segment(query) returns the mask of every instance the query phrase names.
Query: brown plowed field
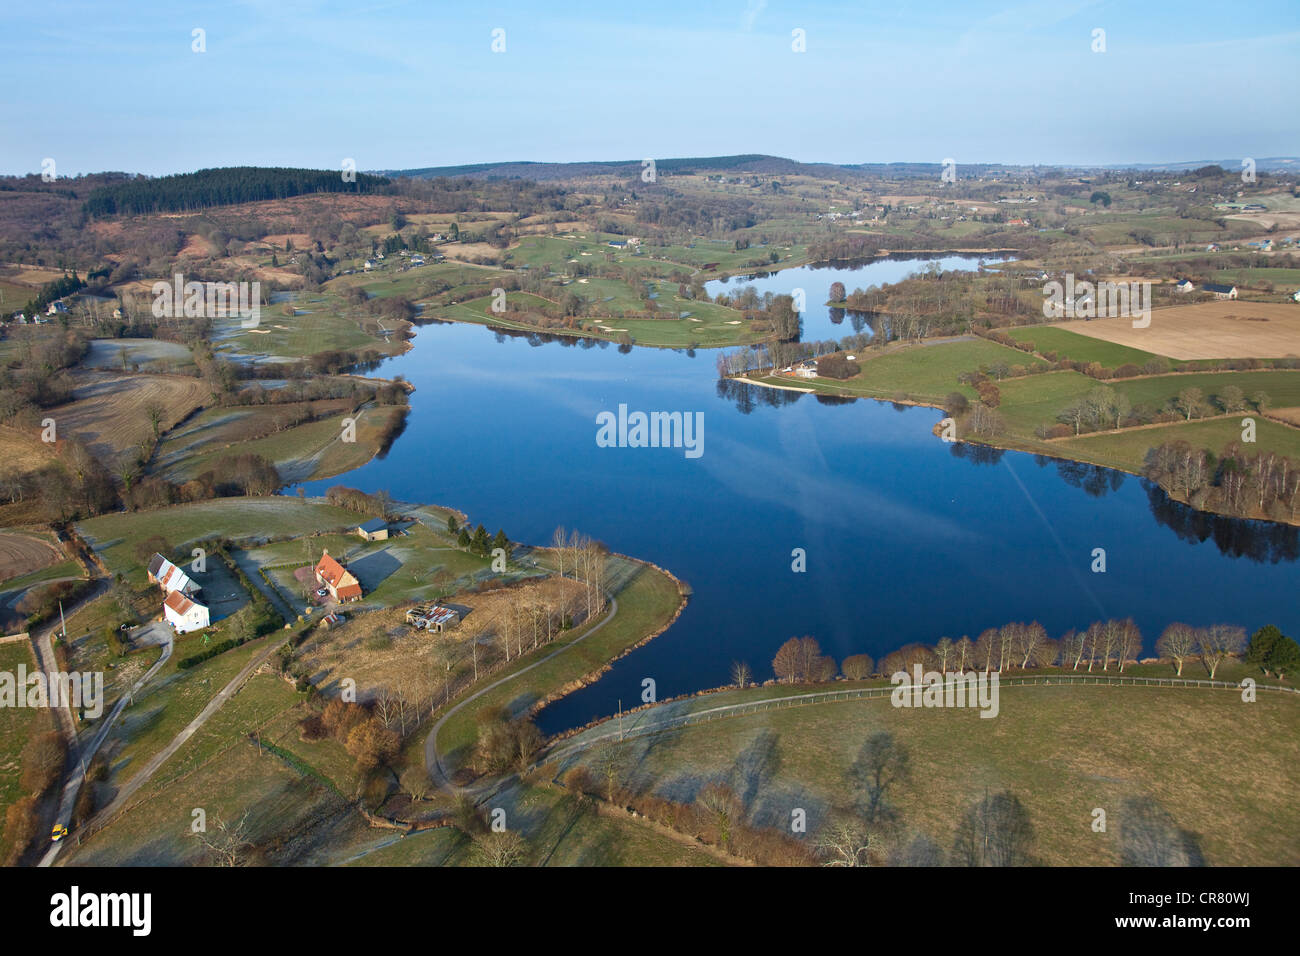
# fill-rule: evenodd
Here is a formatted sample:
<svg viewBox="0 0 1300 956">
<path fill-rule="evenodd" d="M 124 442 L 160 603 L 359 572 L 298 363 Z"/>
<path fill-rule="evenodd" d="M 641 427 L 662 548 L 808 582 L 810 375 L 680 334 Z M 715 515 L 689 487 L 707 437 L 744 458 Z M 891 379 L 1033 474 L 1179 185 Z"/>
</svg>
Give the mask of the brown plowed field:
<svg viewBox="0 0 1300 956">
<path fill-rule="evenodd" d="M 1149 328 L 1133 328 L 1132 319 L 1127 317 L 1069 321 L 1054 324 L 1076 333 L 1183 361 L 1206 359 L 1300 357 L 1300 303 L 1258 303 L 1225 300 L 1152 310 Z"/>
</svg>

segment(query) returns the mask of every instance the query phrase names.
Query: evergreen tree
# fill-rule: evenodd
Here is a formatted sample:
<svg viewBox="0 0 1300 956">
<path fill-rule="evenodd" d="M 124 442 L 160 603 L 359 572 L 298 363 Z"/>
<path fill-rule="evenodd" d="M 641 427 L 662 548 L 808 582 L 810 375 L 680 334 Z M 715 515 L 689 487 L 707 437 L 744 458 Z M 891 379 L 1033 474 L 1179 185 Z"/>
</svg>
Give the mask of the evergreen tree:
<svg viewBox="0 0 1300 956">
<path fill-rule="evenodd" d="M 454 514 L 449 514 L 447 518 L 447 529 L 450 534 L 456 534 L 459 529 L 457 520 Z"/>
<path fill-rule="evenodd" d="M 1300 667 L 1300 645 L 1295 640 L 1282 635 L 1272 648 L 1266 663 L 1267 668 L 1277 675 L 1278 679 L 1285 679 L 1288 674 L 1294 675 Z"/>
<path fill-rule="evenodd" d="M 465 548 L 470 546 L 471 542 L 470 534 L 463 528 L 459 530 L 458 543 L 460 547 Z"/>
<path fill-rule="evenodd" d="M 1274 649 L 1283 636 L 1277 627 L 1270 624 L 1262 627 L 1251 637 L 1244 656 L 1244 662 L 1258 665 L 1267 673 L 1272 670 L 1269 661 Z"/>
<path fill-rule="evenodd" d="M 502 549 L 508 558 L 511 550 L 509 540 L 502 529 L 499 529 L 493 539 L 492 544 L 493 549 Z"/>
</svg>

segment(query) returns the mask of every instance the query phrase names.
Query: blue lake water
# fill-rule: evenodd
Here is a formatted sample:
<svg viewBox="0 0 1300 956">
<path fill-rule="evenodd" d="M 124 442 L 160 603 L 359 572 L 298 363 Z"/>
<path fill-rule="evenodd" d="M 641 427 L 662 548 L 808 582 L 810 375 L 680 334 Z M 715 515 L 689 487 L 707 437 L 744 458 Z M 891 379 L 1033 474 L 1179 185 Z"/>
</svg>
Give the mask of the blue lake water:
<svg viewBox="0 0 1300 956">
<path fill-rule="evenodd" d="M 726 683 L 732 659 L 747 660 L 760 680 L 771 676 L 771 657 L 784 639 L 811 633 L 835 658 L 862 651 L 877 657 L 905 643 L 971 635 L 1012 620 L 1038 619 L 1054 637 L 1104 616 L 1133 616 L 1149 646 L 1169 621 L 1238 623 L 1252 630 L 1270 621 L 1292 633 L 1300 631 L 1296 528 L 1196 516 L 1138 478 L 1019 453 L 992 453 L 944 444 L 930 433 L 939 411 L 865 401 L 835 402 L 797 393 L 717 383 L 712 352 L 688 353 L 503 335 L 476 325 L 421 326 L 411 352 L 384 363 L 378 375 L 403 375 L 416 386 L 407 428 L 386 456 L 338 478 L 307 485 L 312 494 L 338 483 L 459 508 L 493 532 L 500 526 L 515 540 L 545 545 L 557 525 L 579 529 L 619 552 L 652 560 L 688 582 L 695 591 L 683 616 L 667 632 L 618 662 L 604 678 L 543 710 L 538 723 L 549 734 L 639 701 L 642 678 L 655 678 L 659 698 Z M 596 416 L 623 403 L 631 410 L 704 412 L 703 455 L 689 460 L 681 449 L 597 447 Z M 804 279 L 811 311 L 821 307 L 832 273 L 814 269 L 816 281 Z M 1091 573 L 1092 551 L 1106 549 L 1107 573 Z M 807 572 L 791 571 L 794 548 L 806 550 Z M 883 281 L 863 271 L 847 288 Z M 799 277 L 777 275 L 763 281 L 799 284 Z"/>
<path fill-rule="evenodd" d="M 817 264 L 786 269 L 778 272 L 711 280 L 704 285 L 710 296 L 733 292 L 752 284 L 758 292 L 793 295 L 799 288 L 804 291 L 806 306 L 801 315 L 803 340 L 840 339 L 853 332 L 870 331 L 856 316 L 826 306 L 831 283 L 841 281 L 848 293 L 871 286 L 897 282 L 934 264 L 943 270 L 977 270 L 981 262 L 990 265 L 1005 261 L 1005 257 L 990 255 L 949 255 L 934 257 L 911 255 L 895 255 L 858 263 Z"/>
</svg>

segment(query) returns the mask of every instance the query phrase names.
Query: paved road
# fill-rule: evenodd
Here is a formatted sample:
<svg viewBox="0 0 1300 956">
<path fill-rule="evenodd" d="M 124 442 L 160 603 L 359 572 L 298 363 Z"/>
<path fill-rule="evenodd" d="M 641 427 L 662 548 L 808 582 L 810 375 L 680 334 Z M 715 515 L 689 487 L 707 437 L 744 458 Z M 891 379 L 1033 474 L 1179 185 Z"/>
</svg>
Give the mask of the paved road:
<svg viewBox="0 0 1300 956">
<path fill-rule="evenodd" d="M 75 754 L 76 764 L 65 782 L 56 821 L 66 827 L 70 824 L 82 781 L 82 773 L 89 766 L 113 725 L 126 707 L 146 684 L 171 657 L 174 647 L 174 636 L 170 628 L 163 626 L 162 654 L 158 660 L 127 692 L 120 697 L 107 717 L 103 719 L 89 745 Z M 38 866 L 51 866 L 65 842 L 53 843 Z"/>
<path fill-rule="evenodd" d="M 445 712 L 434 725 L 426 739 L 425 750 L 426 767 L 435 785 L 452 795 L 469 794 L 481 798 L 495 792 L 505 781 L 500 780 L 475 788 L 462 788 L 453 784 L 447 774 L 437 747 L 437 736 L 445 722 L 462 708 L 489 691 L 513 680 L 578 644 L 597 632 L 616 615 L 618 607 L 617 599 L 609 596 L 609 610 L 605 617 L 580 637 L 564 645 L 530 665 L 512 673 L 486 686 L 467 697 Z"/>
<path fill-rule="evenodd" d="M 81 830 L 82 835 L 87 836 L 108 823 L 124 808 L 126 803 L 181 746 L 211 718 L 240 688 L 256 669 L 278 650 L 282 643 L 274 641 L 258 654 L 254 656 L 228 684 L 204 707 L 202 711 L 179 732 L 168 745 L 152 757 L 122 788 L 111 803 L 92 817 Z"/>
</svg>

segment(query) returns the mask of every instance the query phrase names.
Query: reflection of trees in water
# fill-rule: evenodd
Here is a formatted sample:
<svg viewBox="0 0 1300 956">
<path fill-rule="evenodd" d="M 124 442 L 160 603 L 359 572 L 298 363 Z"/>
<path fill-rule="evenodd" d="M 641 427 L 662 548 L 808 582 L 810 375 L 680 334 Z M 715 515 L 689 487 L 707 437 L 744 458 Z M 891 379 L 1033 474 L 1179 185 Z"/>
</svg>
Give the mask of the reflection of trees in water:
<svg viewBox="0 0 1300 956">
<path fill-rule="evenodd" d="M 814 396 L 819 404 L 840 406 L 841 405 L 851 405 L 858 401 L 856 398 L 823 394 L 818 393 Z"/>
<path fill-rule="evenodd" d="M 388 357 L 366 361 L 360 361 L 353 363 L 341 370 L 350 374 L 358 374 L 375 371 L 382 366 Z"/>
<path fill-rule="evenodd" d="M 528 330 L 507 329 L 489 326 L 497 343 L 503 343 L 509 339 L 524 339 L 530 346 L 537 347 L 546 344 L 557 343 L 564 347 L 577 347 L 588 349 L 595 347 L 608 348 L 611 342 L 607 340 L 573 335 L 566 335 Z"/>
<path fill-rule="evenodd" d="M 1199 543 L 1211 539 L 1222 553 L 1234 557 L 1245 557 L 1261 563 L 1293 562 L 1300 558 L 1300 528 L 1279 523 L 1235 518 L 1199 511 L 1184 503 L 1171 499 L 1159 486 L 1143 480 L 1152 514 L 1159 523 L 1173 530 L 1181 540 Z"/>
<path fill-rule="evenodd" d="M 409 414 L 404 413 L 392 428 L 384 436 L 381 445 L 376 454 L 376 458 L 381 459 L 386 458 L 393 445 L 399 437 L 403 434 L 407 427 L 409 422 Z"/>
<path fill-rule="evenodd" d="M 717 379 L 716 388 L 719 397 L 734 402 L 738 410 L 743 414 L 750 414 L 757 406 L 779 407 L 792 404 L 806 393 L 768 388 L 735 379 Z"/>
<path fill-rule="evenodd" d="M 965 460 L 977 465 L 990 465 L 999 463 L 1005 454 L 1005 450 L 986 445 L 957 442 L 950 445 L 950 451 L 953 457 Z"/>
<path fill-rule="evenodd" d="M 846 310 L 838 307 L 831 307 L 829 311 L 829 318 L 832 324 L 838 325 L 842 323 L 846 314 Z"/>
<path fill-rule="evenodd" d="M 1074 487 L 1083 489 L 1090 497 L 1104 497 L 1107 493 L 1118 491 L 1123 484 L 1126 477 L 1125 473 L 1098 465 L 1060 459 L 1051 459 L 1056 466 L 1059 475 L 1068 484 Z"/>
</svg>

